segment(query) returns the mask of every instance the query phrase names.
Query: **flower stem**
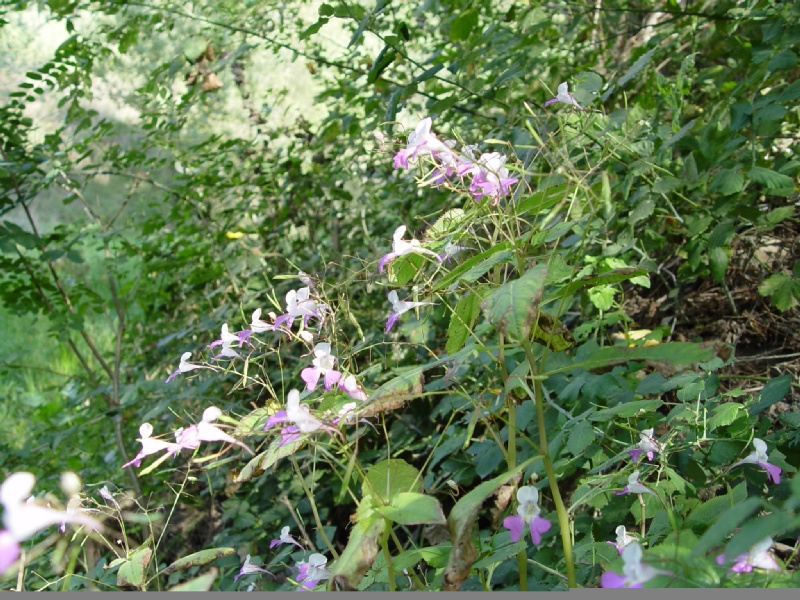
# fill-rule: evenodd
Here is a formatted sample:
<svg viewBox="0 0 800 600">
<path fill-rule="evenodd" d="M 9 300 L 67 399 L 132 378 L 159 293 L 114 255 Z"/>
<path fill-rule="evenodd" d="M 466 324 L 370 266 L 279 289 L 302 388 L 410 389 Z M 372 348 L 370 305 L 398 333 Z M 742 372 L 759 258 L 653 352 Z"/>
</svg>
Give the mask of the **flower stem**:
<svg viewBox="0 0 800 600">
<path fill-rule="evenodd" d="M 537 376 L 537 366 L 529 340 L 521 343 L 530 366 L 530 371 L 534 385 L 534 400 L 540 439 L 540 450 L 542 458 L 556 510 L 560 531 L 565 561 L 568 588 L 577 588 L 574 563 L 572 552 L 572 543 L 569 524 L 569 517 L 559 490 L 549 449 L 544 413 L 544 398 L 541 380 Z"/>
</svg>

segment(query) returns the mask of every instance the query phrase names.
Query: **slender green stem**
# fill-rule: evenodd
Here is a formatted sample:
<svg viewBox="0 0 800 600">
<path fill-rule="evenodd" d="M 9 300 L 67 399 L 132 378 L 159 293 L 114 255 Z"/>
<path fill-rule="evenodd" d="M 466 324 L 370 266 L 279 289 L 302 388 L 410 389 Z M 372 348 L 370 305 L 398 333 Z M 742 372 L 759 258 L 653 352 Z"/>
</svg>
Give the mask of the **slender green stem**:
<svg viewBox="0 0 800 600">
<path fill-rule="evenodd" d="M 536 361 L 533 355 L 530 342 L 523 342 L 522 346 L 526 354 L 534 384 L 534 400 L 538 426 L 542 458 L 556 510 L 564 554 L 568 588 L 577 588 L 574 563 L 572 552 L 572 543 L 569 522 L 569 517 L 559 490 L 552 461 L 550 455 L 546 427 L 544 417 L 544 398 L 541 380 L 537 377 Z"/>
<path fill-rule="evenodd" d="M 396 591 L 396 585 L 391 554 L 388 543 L 389 535 L 391 531 L 391 522 L 386 522 L 386 532 L 381 539 L 381 545 L 385 560 L 387 569 L 387 574 L 389 591 L 394 592 Z"/>
</svg>

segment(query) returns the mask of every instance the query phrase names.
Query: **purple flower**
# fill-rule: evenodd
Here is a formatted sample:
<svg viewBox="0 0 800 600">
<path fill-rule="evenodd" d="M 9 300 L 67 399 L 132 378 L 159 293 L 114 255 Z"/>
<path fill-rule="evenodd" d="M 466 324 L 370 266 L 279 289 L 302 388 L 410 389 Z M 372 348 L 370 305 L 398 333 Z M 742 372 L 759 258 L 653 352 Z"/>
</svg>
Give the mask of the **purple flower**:
<svg viewBox="0 0 800 600">
<path fill-rule="evenodd" d="M 748 553 L 742 554 L 737 557 L 734 564 L 728 571 L 739 573 L 749 573 L 755 568 L 772 571 L 782 571 L 775 558 L 770 551 L 774 541 L 770 538 L 767 538 L 752 546 Z M 718 565 L 724 565 L 727 561 L 725 555 L 721 554 L 716 557 L 716 561 Z"/>
<path fill-rule="evenodd" d="M 780 482 L 780 475 L 783 470 L 773 464 L 768 462 L 767 449 L 767 444 L 760 439 L 754 437 L 753 444 L 755 451 L 742 460 L 732 465 L 731 468 L 748 463 L 758 465 L 767 471 L 769 479 L 778 485 Z"/>
<path fill-rule="evenodd" d="M 209 344 L 209 348 L 213 348 L 217 346 L 222 346 L 220 353 L 214 357 L 215 360 L 221 358 L 239 358 L 240 356 L 233 347 L 236 343 L 240 349 L 245 342 L 252 346 L 248 339 L 252 332 L 251 330 L 245 330 L 235 333 L 230 333 L 228 327 L 227 323 L 222 325 L 220 338 Z"/>
<path fill-rule="evenodd" d="M 139 467 L 142 461 L 146 456 L 160 452 L 164 450 L 175 455 L 181 450 L 181 446 L 176 443 L 154 438 L 151 437 L 154 428 L 148 423 L 144 423 L 139 427 L 139 432 L 141 437 L 137 440 L 142 444 L 142 448 L 138 454 L 130 461 L 121 467 L 126 468 L 129 466 Z"/>
<path fill-rule="evenodd" d="M 317 418 L 310 414 L 310 408 L 304 404 L 300 404 L 300 394 L 298 390 L 290 390 L 287 396 L 286 408 L 269 417 L 264 429 L 266 430 L 279 423 L 287 423 L 291 424 L 281 430 L 282 439 L 279 445 L 282 446 L 299 438 L 301 434 L 314 432 L 323 429 L 333 433 L 338 431 L 327 425 Z"/>
<path fill-rule="evenodd" d="M 275 329 L 286 323 L 288 328 L 291 328 L 295 318 L 302 318 L 302 323 L 304 327 L 312 317 L 322 320 L 326 306 L 310 298 L 310 287 L 304 287 L 297 290 L 292 290 L 287 293 L 285 298 L 286 302 L 287 312 L 275 319 L 273 326 Z"/>
<path fill-rule="evenodd" d="M 395 156 L 393 162 L 394 167 L 398 168 L 402 167 L 408 169 L 409 161 L 416 161 L 419 156 L 431 154 L 433 152 L 447 151 L 448 147 L 438 139 L 436 135 L 431 132 L 432 121 L 430 116 L 419 121 L 415 129 L 408 137 L 408 144 L 406 148 L 400 150 Z"/>
<path fill-rule="evenodd" d="M 311 391 L 315 389 L 318 383 L 320 377 L 324 375 L 324 383 L 326 391 L 330 391 L 332 387 L 338 383 L 342 376 L 341 372 L 334 370 L 336 358 L 331 352 L 331 344 L 326 342 L 316 344 L 313 350 L 315 357 L 311 363 L 315 366 L 304 369 L 301 373 L 301 378 L 307 383 L 307 390 Z"/>
<path fill-rule="evenodd" d="M 558 87 L 557 92 L 557 96 L 547 101 L 544 106 L 548 106 L 554 103 L 559 102 L 574 106 L 580 110 L 585 110 L 578 103 L 568 90 L 568 82 L 563 82 Z"/>
<path fill-rule="evenodd" d="M 19 543 L 31 537 L 37 532 L 52 525 L 69 523 L 85 526 L 91 530 L 100 530 L 101 526 L 97 521 L 77 511 L 59 511 L 37 504 L 31 496 L 31 492 L 35 483 L 35 476 L 28 472 L 15 472 L 6 478 L 0 487 L 0 502 L 3 508 L 3 521 L 4 529 L 0 530 L 0 574 L 4 571 L 16 560 L 20 553 Z"/>
<path fill-rule="evenodd" d="M 516 496 L 519 504 L 516 515 L 506 517 L 502 525 L 510 531 L 510 538 L 512 542 L 517 542 L 524 534 L 524 526 L 528 524 L 532 542 L 537 545 L 541 542 L 541 535 L 551 529 L 551 523 L 547 520 L 540 517 L 540 509 L 538 505 L 538 490 L 532 486 L 523 486 L 518 489 Z"/>
<path fill-rule="evenodd" d="M 421 247 L 421 242 L 416 239 L 406 241 L 402 239 L 406 231 L 406 226 L 402 225 L 395 230 L 393 237 L 392 252 L 385 255 L 379 260 L 379 273 L 382 273 L 386 263 L 400 256 L 414 253 L 431 255 L 438 259 L 438 255 L 432 251 Z"/>
<path fill-rule="evenodd" d="M 649 461 L 653 460 L 655 452 L 661 453 L 661 449 L 659 443 L 653 438 L 654 428 L 643 430 L 640 434 L 640 441 L 637 447 L 627 452 L 635 463 L 639 458 L 642 453 L 646 453 Z"/>
<path fill-rule="evenodd" d="M 234 582 L 244 575 L 256 573 L 266 573 L 274 578 L 275 576 L 269 571 L 255 565 L 251 564 L 250 559 L 250 555 L 248 554 L 238 574 L 234 578 Z"/>
<path fill-rule="evenodd" d="M 176 432 L 176 443 L 181 448 L 196 449 L 202 441 L 210 442 L 219 441 L 225 442 L 239 446 L 244 449 L 250 454 L 254 454 L 246 445 L 224 432 L 216 426 L 211 423 L 223 414 L 220 409 L 212 406 L 206 409 L 203 414 L 201 421 L 197 424 L 189 427 L 185 429 L 181 429 Z"/>
<path fill-rule="evenodd" d="M 282 528 L 279 538 L 271 540 L 269 548 L 271 549 L 279 545 L 284 544 L 293 544 L 297 546 L 302 550 L 304 550 L 303 546 L 292 536 L 289 533 L 290 529 L 289 525 Z"/>
<path fill-rule="evenodd" d="M 624 548 L 632 542 L 636 541 L 635 537 L 628 535 L 626 529 L 624 525 L 620 525 L 614 530 L 617 535 L 616 542 L 606 542 L 609 544 L 614 545 L 620 555 L 622 553 Z"/>
<path fill-rule="evenodd" d="M 188 372 L 195 369 L 211 369 L 211 367 L 189 363 L 188 360 L 191 356 L 191 352 L 185 352 L 181 357 L 178 368 L 166 379 L 165 383 L 168 383 L 176 377 L 177 375 Z"/>
<path fill-rule="evenodd" d="M 262 309 L 258 308 L 253 312 L 251 320 L 250 329 L 251 333 L 260 333 L 274 330 L 274 326 L 271 324 L 261 319 Z M 271 313 L 270 315 L 274 322 L 275 315 Z"/>
<path fill-rule="evenodd" d="M 642 584 L 659 575 L 672 575 L 671 572 L 658 569 L 642 563 L 642 550 L 638 542 L 631 542 L 624 549 L 621 554 L 624 564 L 622 575 L 609 571 L 605 572 L 601 577 L 601 588 L 641 588 Z"/>
<path fill-rule="evenodd" d="M 359 385 L 353 375 L 348 375 L 339 381 L 338 387 L 346 393 L 352 398 L 356 400 L 363 401 L 367 399 L 367 395 Z"/>
<path fill-rule="evenodd" d="M 493 204 L 497 204 L 500 198 L 508 195 L 511 186 L 518 182 L 518 179 L 509 177 L 509 170 L 503 166 L 507 158 L 497 152 L 482 154 L 473 170 L 473 177 L 470 187 L 470 191 L 476 201 L 480 200 L 485 196 L 491 198 Z"/>
<path fill-rule="evenodd" d="M 639 470 L 635 470 L 628 478 L 628 484 L 619 492 L 613 492 L 617 495 L 622 495 L 631 493 L 636 494 L 641 494 L 648 493 L 653 495 L 657 495 L 654 492 L 639 482 Z"/>
<path fill-rule="evenodd" d="M 414 308 L 425 305 L 433 305 L 433 302 L 414 302 L 400 301 L 398 297 L 397 291 L 393 290 L 388 293 L 388 299 L 392 306 L 392 311 L 387 320 L 385 330 L 388 333 L 400 316 L 406 312 Z"/>
<path fill-rule="evenodd" d="M 325 567 L 327 559 L 323 554 L 315 553 L 309 556 L 308 561 L 301 561 L 296 566 L 298 573 L 296 578 L 297 582 L 302 584 L 297 591 L 311 591 L 320 580 L 330 578 L 331 574 Z"/>
</svg>

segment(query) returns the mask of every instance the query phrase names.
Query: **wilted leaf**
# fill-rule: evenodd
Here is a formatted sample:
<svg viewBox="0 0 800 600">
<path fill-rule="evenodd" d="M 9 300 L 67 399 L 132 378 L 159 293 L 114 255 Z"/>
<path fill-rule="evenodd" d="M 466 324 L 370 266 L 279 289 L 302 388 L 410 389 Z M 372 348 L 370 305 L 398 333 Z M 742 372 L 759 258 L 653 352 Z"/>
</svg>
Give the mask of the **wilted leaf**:
<svg viewBox="0 0 800 600">
<path fill-rule="evenodd" d="M 540 264 L 527 271 L 522 277 L 504 284 L 487 296 L 482 305 L 486 317 L 497 329 L 507 335 L 510 339 L 519 340 L 529 339 L 532 322 L 538 313 L 536 305 L 542 293 L 547 273 L 547 265 Z"/>
<path fill-rule="evenodd" d="M 117 573 L 117 585 L 134 587 L 141 590 L 143 588 L 146 572 L 153 553 L 151 546 L 153 539 L 151 535 L 144 543 L 130 554 L 127 561 L 121 565 Z"/>
</svg>

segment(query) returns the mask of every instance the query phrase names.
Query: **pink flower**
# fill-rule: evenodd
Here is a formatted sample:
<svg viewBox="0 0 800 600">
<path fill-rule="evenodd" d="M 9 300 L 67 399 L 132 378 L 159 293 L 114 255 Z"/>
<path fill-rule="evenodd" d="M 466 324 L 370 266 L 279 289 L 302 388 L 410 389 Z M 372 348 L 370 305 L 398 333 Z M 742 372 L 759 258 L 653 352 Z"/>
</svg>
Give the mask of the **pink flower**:
<svg viewBox="0 0 800 600">
<path fill-rule="evenodd" d="M 234 582 L 244 575 L 256 573 L 264 573 L 268 574 L 274 578 L 275 576 L 269 571 L 255 565 L 251 564 L 250 559 L 250 555 L 248 554 L 245 559 L 244 563 L 239 572 L 234 578 Z"/>
<path fill-rule="evenodd" d="M 249 454 L 253 454 L 252 450 L 247 446 L 238 440 L 227 434 L 216 426 L 212 424 L 223 412 L 219 409 L 213 406 L 206 409 L 203 414 L 201 421 L 197 424 L 189 427 L 185 429 L 181 429 L 176 432 L 176 443 L 181 448 L 196 449 L 202 441 L 210 442 L 223 441 L 238 446 L 246 450 Z"/>
<path fill-rule="evenodd" d="M 559 102 L 574 106 L 580 110 L 584 110 L 578 103 L 568 90 L 568 82 L 563 82 L 558 87 L 557 92 L 557 96 L 547 101 L 544 106 L 548 106 L 554 103 Z"/>
<path fill-rule="evenodd" d="M 754 437 L 753 444 L 755 451 L 742 460 L 732 465 L 731 468 L 744 464 L 755 464 L 765 469 L 768 475 L 768 479 L 777 484 L 780 484 L 780 475 L 783 470 L 773 464 L 768 462 L 767 449 L 767 444 L 760 439 Z"/>
<path fill-rule="evenodd" d="M 540 509 L 538 505 L 538 490 L 532 486 L 523 486 L 518 489 L 516 497 L 519 504 L 517 511 L 517 515 L 506 517 L 503 522 L 504 527 L 510 531 L 510 538 L 512 542 L 516 542 L 524 535 L 524 527 L 527 523 L 529 528 L 532 542 L 537 545 L 541 542 L 541 535 L 551 529 L 551 523 L 547 520 L 540 517 Z"/>
<path fill-rule="evenodd" d="M 6 478 L 0 487 L 0 503 L 3 507 L 3 521 L 4 529 L 0 530 L 0 573 L 4 572 L 18 557 L 20 553 L 19 543 L 31 537 L 39 531 L 52 525 L 69 523 L 84 526 L 91 530 L 100 530 L 101 526 L 97 521 L 77 511 L 59 511 L 37 504 L 31 496 L 31 492 L 35 483 L 35 476 L 28 472 L 15 472 Z"/>
<path fill-rule="evenodd" d="M 363 401 L 367 399 L 367 395 L 359 385 L 353 375 L 348 375 L 339 381 L 338 387 L 346 393 L 352 398 L 356 400 Z"/>
<path fill-rule="evenodd" d="M 419 121 L 415 129 L 408 137 L 408 144 L 406 148 L 402 149 L 395 155 L 393 163 L 395 168 L 402 167 L 408 169 L 409 161 L 416 161 L 419 156 L 429 154 L 433 152 L 445 151 L 449 148 L 437 138 L 435 134 L 431 133 L 432 120 L 429 116 Z"/>
<path fill-rule="evenodd" d="M 275 329 L 286 323 L 288 328 L 291 328 L 295 318 L 302 318 L 303 326 L 306 326 L 308 322 L 312 317 L 322 319 L 326 308 L 324 304 L 317 302 L 310 297 L 310 287 L 306 287 L 296 290 L 292 290 L 288 292 L 285 298 L 286 300 L 287 312 L 275 319 L 273 326 Z"/>
<path fill-rule="evenodd" d="M 624 548 L 621 554 L 624 564 L 622 575 L 609 571 L 605 572 L 601 577 L 601 588 L 641 588 L 642 584 L 659 575 L 671 575 L 671 572 L 660 570 L 642 563 L 642 550 L 638 542 L 632 542 Z"/>
<path fill-rule="evenodd" d="M 774 541 L 770 538 L 767 538 L 752 546 L 748 552 L 737 557 L 734 564 L 728 571 L 739 573 L 749 573 L 755 568 L 764 570 L 775 571 L 782 571 L 775 558 L 770 551 Z M 716 556 L 716 561 L 718 565 L 723 565 L 727 562 L 724 554 Z"/>
<path fill-rule="evenodd" d="M 260 333 L 268 331 L 273 331 L 275 326 L 261 319 L 262 309 L 258 308 L 253 312 L 250 326 L 250 330 L 254 333 Z M 274 321 L 276 315 L 272 314 L 271 315 Z"/>
<path fill-rule="evenodd" d="M 325 567 L 327 559 L 324 555 L 317 553 L 309 555 L 308 561 L 301 561 L 296 566 L 298 573 L 296 579 L 301 585 L 298 591 L 311 591 L 317 584 L 321 580 L 330 578 L 331 574 Z"/>
<path fill-rule="evenodd" d="M 327 425 L 310 413 L 310 408 L 304 404 L 300 404 L 300 394 L 298 390 L 290 390 L 287 396 L 287 401 L 285 410 L 280 411 L 269 417 L 263 430 L 267 430 L 279 423 L 291 423 L 281 431 L 282 439 L 279 445 L 282 446 L 298 438 L 304 433 L 310 433 L 322 429 L 332 432 L 338 431 Z"/>
<path fill-rule="evenodd" d="M 169 442 L 151 437 L 154 428 L 148 423 L 144 423 L 139 427 L 139 432 L 141 437 L 137 440 L 142 444 L 142 448 L 138 454 L 129 462 L 123 465 L 122 468 L 130 466 L 139 467 L 142 461 L 146 456 L 160 452 L 165 450 L 170 453 L 176 454 L 181 450 L 181 446 L 177 443 Z"/>
<path fill-rule="evenodd" d="M 191 352 L 185 352 L 181 357 L 180 362 L 178 368 L 166 379 L 165 383 L 168 383 L 172 380 L 179 374 L 185 373 L 195 369 L 211 369 L 211 367 L 189 363 L 188 360 L 191 356 Z"/>
<path fill-rule="evenodd" d="M 240 349 L 245 342 L 252 347 L 248 339 L 252 333 L 252 330 L 244 330 L 234 333 L 230 333 L 228 327 L 226 322 L 221 329 L 221 338 L 209 344 L 209 348 L 213 348 L 217 346 L 222 346 L 220 354 L 216 355 L 213 359 L 225 358 L 239 358 L 240 356 L 233 347 L 236 343 Z"/>
<path fill-rule="evenodd" d="M 289 525 L 282 528 L 281 533 L 278 539 L 272 539 L 269 548 L 271 549 L 279 545 L 284 544 L 293 544 L 297 546 L 302 550 L 304 550 L 303 546 L 292 536 L 289 533 L 290 529 Z"/>
<path fill-rule="evenodd" d="M 324 376 L 324 383 L 326 391 L 330 391 L 332 387 L 341 379 L 342 374 L 334 369 L 336 358 L 331 352 L 331 344 L 326 342 L 316 344 L 314 348 L 314 353 L 315 357 L 311 363 L 315 366 L 304 369 L 301 373 L 301 378 L 307 383 L 307 390 L 311 391 L 315 389 L 318 383 L 320 376 Z"/>
<path fill-rule="evenodd" d="M 397 291 L 393 290 L 388 293 L 388 298 L 392 307 L 392 311 L 387 320 L 385 330 L 387 332 L 391 329 L 400 316 L 406 312 L 420 306 L 427 305 L 433 305 L 433 302 L 414 302 L 400 301 L 398 297 Z"/>
<path fill-rule="evenodd" d="M 634 462 L 638 462 L 640 455 L 644 452 L 647 456 L 649 461 L 652 461 L 656 452 L 661 453 L 661 449 L 659 443 L 653 438 L 654 428 L 643 430 L 640 434 L 640 442 L 636 448 L 628 451 L 628 453 Z"/>
<path fill-rule="evenodd" d="M 438 259 L 438 255 L 432 251 L 421 247 L 421 242 L 416 239 L 406 241 L 402 239 L 406 231 L 406 226 L 402 225 L 395 230 L 393 237 L 393 248 L 391 252 L 383 256 L 379 261 L 379 273 L 382 273 L 386 263 L 400 256 L 414 253 L 421 254 L 428 254 Z"/>
<path fill-rule="evenodd" d="M 632 542 L 636 541 L 635 537 L 628 535 L 626 529 L 624 525 L 620 525 L 614 530 L 617 535 L 616 542 L 606 542 L 609 544 L 614 545 L 620 555 L 622 553 L 624 548 Z"/>
<path fill-rule="evenodd" d="M 636 494 L 641 494 L 648 493 L 657 496 L 654 492 L 644 485 L 639 482 L 640 471 L 636 470 L 628 477 L 628 484 L 619 492 L 613 492 L 617 495 L 622 495 L 631 493 Z"/>
<path fill-rule="evenodd" d="M 476 201 L 481 200 L 485 195 L 491 199 L 493 204 L 497 204 L 500 198 L 508 195 L 511 186 L 518 182 L 517 178 L 509 177 L 509 170 L 503 166 L 507 157 L 497 152 L 482 154 L 473 172 L 473 178 L 469 188 Z"/>
</svg>

